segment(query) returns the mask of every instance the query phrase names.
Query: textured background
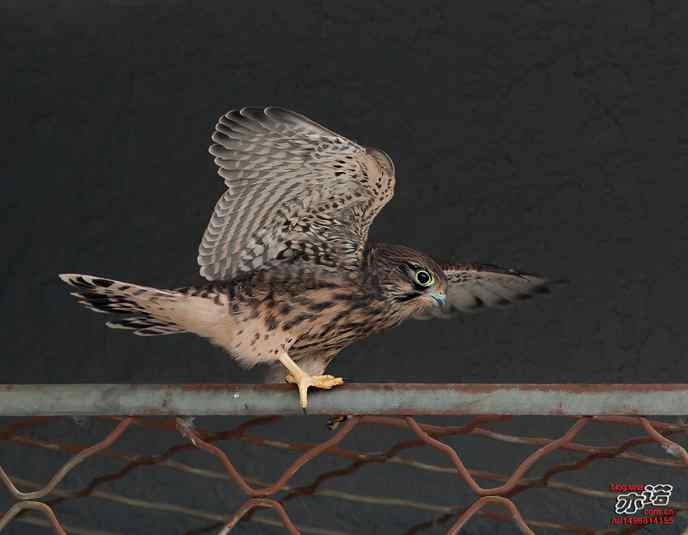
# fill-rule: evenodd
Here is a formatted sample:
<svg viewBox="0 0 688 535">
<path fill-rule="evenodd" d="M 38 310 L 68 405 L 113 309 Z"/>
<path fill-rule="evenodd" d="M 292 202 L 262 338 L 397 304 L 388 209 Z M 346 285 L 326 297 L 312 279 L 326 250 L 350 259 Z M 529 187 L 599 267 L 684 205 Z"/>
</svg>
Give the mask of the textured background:
<svg viewBox="0 0 688 535">
<path fill-rule="evenodd" d="M 688 341 L 683 310 L 687 291 L 688 199 L 686 185 L 688 81 L 686 70 L 688 8 L 684 2 L 569 2 L 423 3 L 375 2 L 276 3 L 77 2 L 3 2 L 0 8 L 0 50 L 5 82 L 0 86 L 3 274 L 0 343 L 3 349 L 1 383 L 124 382 L 255 382 L 258 374 L 242 372 L 218 349 L 193 336 L 142 339 L 106 329 L 101 317 L 78 308 L 55 276 L 61 272 L 83 272 L 161 287 L 175 287 L 199 280 L 195 262 L 198 242 L 223 186 L 207 153 L 210 131 L 220 113 L 239 106 L 273 104 L 292 108 L 363 144 L 381 147 L 396 161 L 398 193 L 372 226 L 371 238 L 410 245 L 443 259 L 482 260 L 571 279 L 572 283 L 548 300 L 452 321 L 416 322 L 347 349 L 330 369 L 352 381 L 447 382 L 686 382 Z M 392 533 L 390 518 L 372 513 L 359 532 Z M 598 518 L 584 509 L 568 511 L 572 519 Z M 150 533 L 132 520 L 125 533 Z M 159 533 L 177 532 L 158 523 Z"/>
</svg>

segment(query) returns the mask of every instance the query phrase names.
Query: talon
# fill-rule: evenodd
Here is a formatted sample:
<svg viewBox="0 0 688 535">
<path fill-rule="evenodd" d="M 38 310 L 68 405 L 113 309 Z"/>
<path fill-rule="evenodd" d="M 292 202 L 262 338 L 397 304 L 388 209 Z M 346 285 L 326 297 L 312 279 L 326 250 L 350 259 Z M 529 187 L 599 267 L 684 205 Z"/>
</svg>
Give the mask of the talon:
<svg viewBox="0 0 688 535">
<path fill-rule="evenodd" d="M 343 384 L 343 380 L 341 377 L 337 377 L 330 375 L 323 375 L 319 376 L 311 376 L 311 386 L 313 386 L 322 389 L 330 389 L 338 385 Z"/>
<path fill-rule="evenodd" d="M 289 374 L 286 378 L 287 382 L 297 384 L 299 392 L 300 405 L 304 410 L 304 414 L 308 403 L 307 398 L 308 388 L 311 387 L 322 389 L 330 389 L 338 385 L 343 384 L 343 379 L 339 377 L 335 377 L 331 375 L 314 376 L 306 375 L 303 376 L 298 380 Z"/>
<path fill-rule="evenodd" d="M 347 415 L 339 415 L 333 416 L 328 417 L 327 426 L 331 431 L 335 431 L 341 423 L 345 422 L 350 417 Z"/>
<path fill-rule="evenodd" d="M 308 388 L 312 386 L 316 388 L 325 389 L 330 389 L 338 385 L 343 383 L 343 379 L 339 377 L 335 377 L 331 375 L 325 375 L 313 376 L 309 375 L 302 370 L 298 366 L 285 352 L 279 358 L 280 362 L 286 367 L 289 372 L 285 377 L 285 381 L 297 385 L 299 392 L 300 405 L 305 415 L 307 404 L 307 394 Z"/>
<path fill-rule="evenodd" d="M 299 395 L 300 399 L 300 404 L 305 414 L 306 409 L 307 405 L 307 391 L 310 384 L 310 376 L 304 376 L 301 381 L 298 382 Z"/>
</svg>

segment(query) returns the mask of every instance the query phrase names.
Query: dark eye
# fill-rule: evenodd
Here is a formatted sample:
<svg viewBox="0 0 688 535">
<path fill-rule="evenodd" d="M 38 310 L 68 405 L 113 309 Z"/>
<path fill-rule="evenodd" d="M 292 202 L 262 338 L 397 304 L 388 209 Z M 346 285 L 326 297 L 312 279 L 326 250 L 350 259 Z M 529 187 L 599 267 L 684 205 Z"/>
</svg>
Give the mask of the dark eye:
<svg viewBox="0 0 688 535">
<path fill-rule="evenodd" d="M 423 269 L 415 271 L 415 279 L 417 284 L 423 287 L 427 287 L 431 286 L 434 282 L 434 276 L 429 272 Z"/>
</svg>

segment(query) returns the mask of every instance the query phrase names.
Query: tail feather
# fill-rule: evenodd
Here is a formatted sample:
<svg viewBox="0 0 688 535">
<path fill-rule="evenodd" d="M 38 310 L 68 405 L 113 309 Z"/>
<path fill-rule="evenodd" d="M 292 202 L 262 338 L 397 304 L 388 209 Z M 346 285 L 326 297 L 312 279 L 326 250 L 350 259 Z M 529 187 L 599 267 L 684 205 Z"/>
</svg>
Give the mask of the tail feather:
<svg viewBox="0 0 688 535">
<path fill-rule="evenodd" d="M 124 316 L 106 323 L 111 328 L 129 330 L 139 336 L 155 336 L 188 332 L 178 321 L 185 316 L 178 311 L 187 297 L 184 293 L 177 291 L 161 290 L 83 274 L 62 274 L 58 275 L 64 282 L 79 290 L 71 293 L 81 305 L 95 312 Z"/>
</svg>

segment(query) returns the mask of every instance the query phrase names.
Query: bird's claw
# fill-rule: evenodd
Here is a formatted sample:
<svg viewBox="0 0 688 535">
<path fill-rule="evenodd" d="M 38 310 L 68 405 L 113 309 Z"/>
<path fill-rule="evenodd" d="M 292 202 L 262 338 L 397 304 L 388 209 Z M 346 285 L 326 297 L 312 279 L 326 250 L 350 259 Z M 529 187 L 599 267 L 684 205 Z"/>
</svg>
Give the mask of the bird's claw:
<svg viewBox="0 0 688 535">
<path fill-rule="evenodd" d="M 304 412 L 307 406 L 307 392 L 309 387 L 313 387 L 323 389 L 329 389 L 344 383 L 342 378 L 329 375 L 312 376 L 305 374 L 298 379 L 290 374 L 286 376 L 286 381 L 297 385 L 299 390 L 300 405 Z"/>
<path fill-rule="evenodd" d="M 329 430 L 334 431 L 339 427 L 339 425 L 348 420 L 349 416 L 347 415 L 338 415 L 336 416 L 329 416 L 327 422 L 327 426 Z"/>
</svg>

